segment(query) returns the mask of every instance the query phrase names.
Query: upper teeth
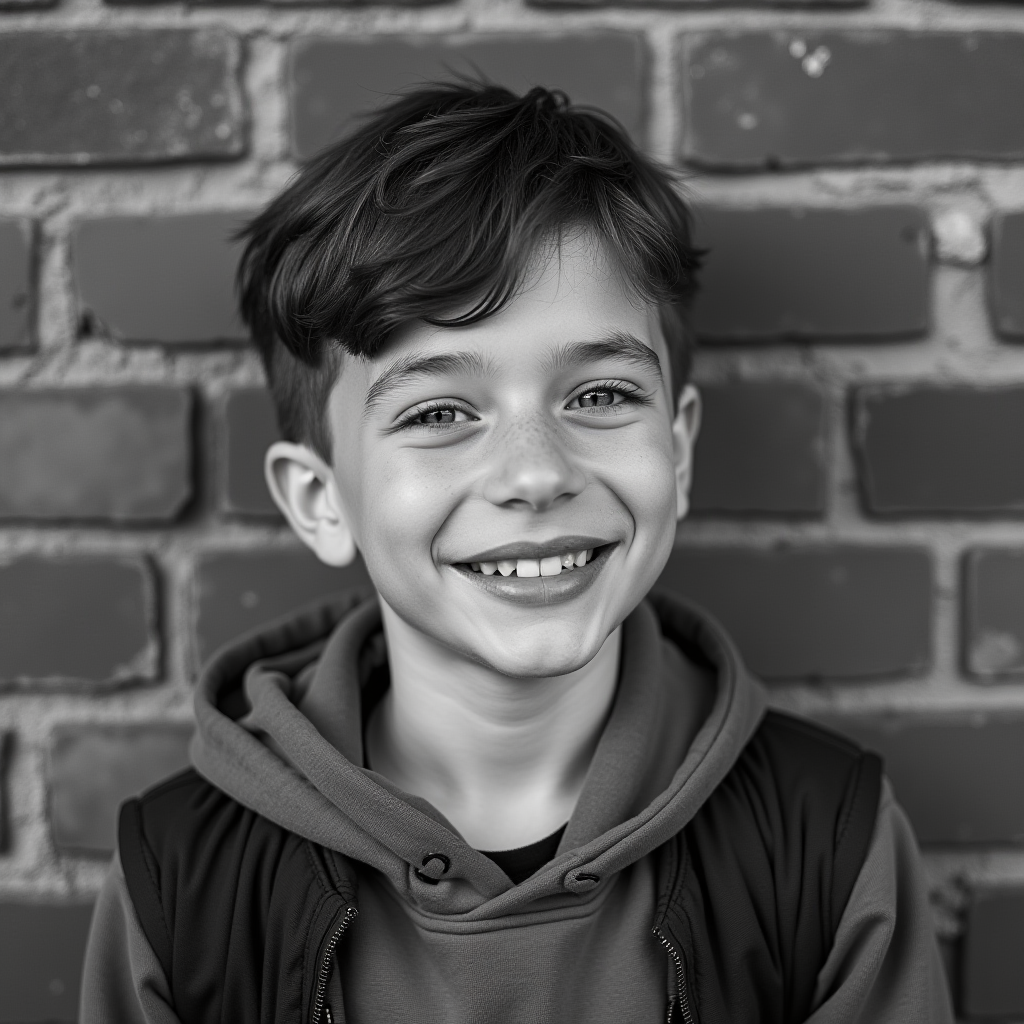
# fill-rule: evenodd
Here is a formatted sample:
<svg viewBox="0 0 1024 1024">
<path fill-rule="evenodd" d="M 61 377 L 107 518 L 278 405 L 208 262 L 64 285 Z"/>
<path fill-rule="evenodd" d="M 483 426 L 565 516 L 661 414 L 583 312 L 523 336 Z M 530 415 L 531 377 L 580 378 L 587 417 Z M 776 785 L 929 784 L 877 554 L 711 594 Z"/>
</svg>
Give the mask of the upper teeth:
<svg viewBox="0 0 1024 1024">
<path fill-rule="evenodd" d="M 593 548 L 536 559 L 511 559 L 492 562 L 472 562 L 471 567 L 473 571 L 489 575 L 499 572 L 504 576 L 509 576 L 514 572 L 520 577 L 554 576 L 560 574 L 563 570 L 570 571 L 577 566 L 582 566 L 593 557 Z"/>
</svg>

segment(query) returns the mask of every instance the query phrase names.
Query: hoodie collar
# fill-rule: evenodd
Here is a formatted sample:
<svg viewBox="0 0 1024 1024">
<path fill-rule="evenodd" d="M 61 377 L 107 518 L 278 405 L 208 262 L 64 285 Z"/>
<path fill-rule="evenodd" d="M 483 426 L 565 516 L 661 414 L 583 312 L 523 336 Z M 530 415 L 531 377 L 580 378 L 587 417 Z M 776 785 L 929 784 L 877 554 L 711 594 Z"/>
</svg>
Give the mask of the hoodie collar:
<svg viewBox="0 0 1024 1024">
<path fill-rule="evenodd" d="M 203 672 L 196 695 L 197 731 L 192 758 L 201 775 L 243 804 L 285 828 L 385 873 L 401 896 L 428 913 L 486 918 L 518 910 L 544 897 L 580 895 L 654 849 L 685 825 L 729 770 L 760 720 L 765 705 L 759 685 L 747 674 L 726 636 L 714 622 L 672 597 L 649 598 L 626 619 L 618 690 L 581 796 L 553 862 L 515 888 L 492 860 L 468 846 L 438 810 L 363 766 L 363 707 L 386 683 L 386 659 L 377 600 L 355 596 L 325 602 L 251 635 L 219 652 Z"/>
</svg>

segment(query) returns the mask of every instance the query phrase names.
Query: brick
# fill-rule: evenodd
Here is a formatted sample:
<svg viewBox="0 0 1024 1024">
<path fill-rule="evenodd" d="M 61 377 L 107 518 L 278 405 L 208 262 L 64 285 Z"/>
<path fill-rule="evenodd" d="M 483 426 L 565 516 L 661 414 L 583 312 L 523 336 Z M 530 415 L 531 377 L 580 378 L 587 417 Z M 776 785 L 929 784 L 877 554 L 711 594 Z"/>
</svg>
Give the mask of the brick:
<svg viewBox="0 0 1024 1024">
<path fill-rule="evenodd" d="M 1024 549 L 978 549 L 968 553 L 964 563 L 965 644 L 964 657 L 969 672 L 983 679 L 1024 675 Z"/>
<path fill-rule="evenodd" d="M 157 217 L 123 217 L 92 220 L 77 224 L 73 238 L 73 264 L 79 307 L 98 330 L 128 342 L 177 344 L 246 340 L 247 333 L 238 314 L 234 293 L 234 278 L 241 247 L 230 238 L 243 225 L 246 215 L 239 212 Z"/>
<path fill-rule="evenodd" d="M 882 755 L 898 800 L 907 812 L 920 842 L 931 846 L 1024 844 L 1024 719 L 975 712 L 969 717 L 945 717 L 911 718 L 892 716 L 824 717 L 823 722 Z"/>
<path fill-rule="evenodd" d="M 852 680 L 921 673 L 930 662 L 932 571 L 929 554 L 921 549 L 904 547 L 826 546 L 761 550 L 734 548 L 676 548 L 657 585 L 694 602 L 717 617 L 731 634 L 749 668 L 765 679 Z"/>
<path fill-rule="evenodd" d="M 304 549 L 272 551 L 226 552 L 204 555 L 198 563 L 194 575 L 195 594 L 193 628 L 194 649 L 204 662 L 218 647 L 246 632 L 317 598 L 336 591 L 369 586 L 369 580 L 361 560 L 341 569 L 326 566 Z"/>
<path fill-rule="evenodd" d="M 226 462 L 221 503 L 222 510 L 228 513 L 245 516 L 280 517 L 277 508 L 270 496 L 264 477 L 263 467 L 264 455 L 269 445 L 280 438 L 275 412 L 269 392 L 264 388 L 252 388 L 233 391 L 226 395 L 222 404 L 222 415 L 226 442 L 225 447 Z"/>
<path fill-rule="evenodd" d="M 770 32 L 716 32 L 691 35 L 683 56 L 685 134 L 682 146 L 683 159 L 699 165 L 723 168 L 793 167 L 802 165 L 931 160 L 1020 160 L 1024 154 L 1024 106 L 1017 101 L 1024 92 L 1024 37 L 1018 33 L 778 30 Z"/>
<path fill-rule="evenodd" d="M 990 886 L 977 888 L 973 893 L 966 917 L 963 967 L 963 992 L 961 1010 L 969 1017 L 1024 1017 L 1024 974 L 1021 970 L 1021 952 L 1024 948 L 1024 890 Z"/>
<path fill-rule="evenodd" d="M 8 852 L 9 846 L 9 807 L 8 784 L 8 769 L 11 744 L 11 736 L 6 733 L 0 733 L 0 854 Z"/>
<path fill-rule="evenodd" d="M 929 325 L 929 234 L 926 213 L 913 206 L 891 205 L 848 210 L 789 207 L 750 209 L 700 208 L 696 218 L 696 242 L 709 250 L 693 315 L 694 328 L 702 339 L 738 342 L 790 339 L 884 338 L 921 334 Z"/>
<path fill-rule="evenodd" d="M 29 223 L 13 220 L 0 220 L 0 352 L 25 349 L 31 345 L 30 329 L 31 297 L 32 228 Z"/>
<path fill-rule="evenodd" d="M 796 382 L 777 381 L 758 383 L 736 383 L 702 386 L 702 424 L 697 446 L 691 505 L 696 514 L 754 514 L 818 516 L 825 511 L 824 405 L 821 393 L 812 386 Z"/>
<path fill-rule="evenodd" d="M 0 95 L 6 97 L 0 117 L 0 165 L 71 165 L 124 164 L 236 158 L 244 152 L 242 91 L 240 81 L 241 47 L 237 39 L 219 30 L 192 31 L 157 29 L 148 31 L 17 32 L 0 37 Z"/>
<path fill-rule="evenodd" d="M 93 909 L 92 903 L 50 904 L 6 901 L 0 904 L 0 1024 L 73 1024 L 77 1020 L 83 958 Z"/>
<path fill-rule="evenodd" d="M 586 9 L 607 7 L 622 8 L 647 8 L 651 6 L 650 0 L 526 0 L 532 7 L 551 7 L 559 9 L 572 8 L 582 8 Z M 746 0 L 743 6 L 747 8 L 798 7 L 831 8 L 842 8 L 864 6 L 869 0 L 791 0 Z M 657 5 L 663 7 L 684 8 L 688 10 L 713 7 L 713 0 L 664 0 Z"/>
<path fill-rule="evenodd" d="M 156 386 L 8 391 L 0 393 L 0 497 L 0 520 L 105 520 L 126 524 L 174 520 L 191 497 L 191 394 L 187 389 Z"/>
<path fill-rule="evenodd" d="M 980 388 L 971 387 L 885 386 L 860 389 L 854 395 L 853 440 L 865 509 L 878 516 L 951 514 L 970 515 L 1004 515 L 1024 511 L 1024 462 L 1021 458 L 1020 438 L 1024 436 L 1024 387 Z"/>
<path fill-rule="evenodd" d="M 1011 214 L 1003 214 L 994 218 L 992 224 L 991 268 L 989 279 L 989 296 L 992 319 L 997 331 L 1008 338 L 1024 339 L 1024 211 Z"/>
<path fill-rule="evenodd" d="M 118 810 L 122 802 L 189 766 L 188 747 L 192 732 L 191 726 L 148 724 L 125 726 L 82 725 L 64 727 L 56 731 L 50 755 L 49 788 L 49 817 L 54 847 L 61 852 L 107 855 L 115 849 Z"/>
<path fill-rule="evenodd" d="M 93 684 L 118 684 L 155 677 L 159 668 L 159 643 L 156 631 L 156 594 L 150 569 L 144 558 L 83 556 L 55 557 L 26 556 L 0 563 L 0 649 L 0 681 L 10 683 Z"/>
<path fill-rule="evenodd" d="M 398 90 L 431 79 L 451 79 L 452 72 L 481 73 L 492 80 L 520 92 L 537 85 L 562 88 L 574 102 L 595 105 L 611 113 L 638 139 L 643 138 L 646 116 L 644 97 L 647 77 L 647 51 L 640 36 L 626 33 L 597 32 L 574 36 L 509 36 L 463 42 L 427 36 L 357 42 L 338 39 L 309 39 L 297 43 L 292 56 L 292 146 L 299 159 L 307 159 L 343 132 L 355 114 L 374 107 Z"/>
</svg>

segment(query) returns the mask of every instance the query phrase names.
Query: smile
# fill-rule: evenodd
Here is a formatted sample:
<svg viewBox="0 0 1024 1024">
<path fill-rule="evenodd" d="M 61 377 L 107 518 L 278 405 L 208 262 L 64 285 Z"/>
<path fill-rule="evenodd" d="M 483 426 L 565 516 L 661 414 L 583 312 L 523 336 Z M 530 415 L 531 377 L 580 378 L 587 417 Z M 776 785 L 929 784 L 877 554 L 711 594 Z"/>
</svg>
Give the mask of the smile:
<svg viewBox="0 0 1024 1024">
<path fill-rule="evenodd" d="M 580 595 L 594 583 L 617 544 L 610 544 L 532 558 L 509 558 L 452 564 L 451 568 L 480 588 L 494 596 L 519 604 L 536 606 L 560 603 Z"/>
<path fill-rule="evenodd" d="M 563 572 L 569 572 L 578 567 L 582 567 L 593 558 L 593 549 L 584 549 L 541 558 L 504 559 L 499 561 L 470 562 L 471 571 L 493 576 L 497 571 L 504 577 L 515 575 L 519 578 L 529 578 L 558 576 Z"/>
</svg>

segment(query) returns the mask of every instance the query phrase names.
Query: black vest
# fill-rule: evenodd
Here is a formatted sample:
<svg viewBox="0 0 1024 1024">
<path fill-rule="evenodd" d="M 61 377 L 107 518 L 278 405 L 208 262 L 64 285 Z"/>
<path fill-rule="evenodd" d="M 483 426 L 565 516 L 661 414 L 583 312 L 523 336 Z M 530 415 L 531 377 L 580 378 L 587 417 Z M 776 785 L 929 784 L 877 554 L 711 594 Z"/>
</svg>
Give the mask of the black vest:
<svg viewBox="0 0 1024 1024">
<path fill-rule="evenodd" d="M 818 972 L 824 963 L 872 837 L 879 799 L 881 766 L 877 757 L 808 722 L 770 710 L 724 780 L 685 829 L 656 851 L 659 900 L 652 910 L 652 927 L 676 967 L 676 994 L 668 1005 L 668 1019 L 698 1024 L 796 1024 L 809 1016 Z M 328 1024 L 323 1002 L 330 982 L 333 1006 L 343 1005 L 333 955 L 357 909 L 355 873 L 347 859 L 285 830 L 244 807 L 190 770 L 122 806 L 118 845 L 128 889 L 146 935 L 167 977 L 176 1012 L 185 1024 L 236 1022 L 271 1024 Z"/>
</svg>

